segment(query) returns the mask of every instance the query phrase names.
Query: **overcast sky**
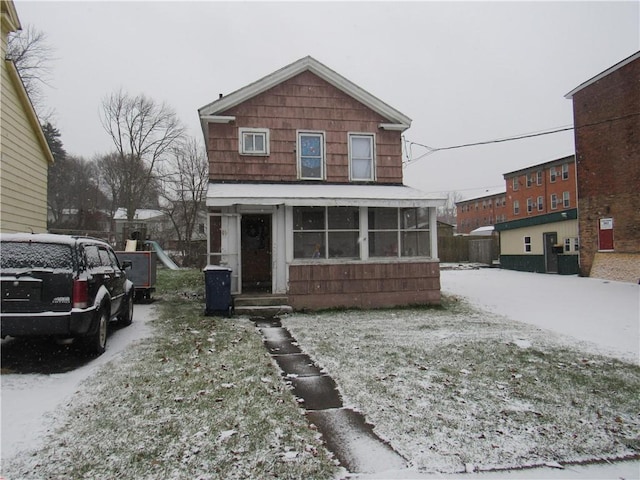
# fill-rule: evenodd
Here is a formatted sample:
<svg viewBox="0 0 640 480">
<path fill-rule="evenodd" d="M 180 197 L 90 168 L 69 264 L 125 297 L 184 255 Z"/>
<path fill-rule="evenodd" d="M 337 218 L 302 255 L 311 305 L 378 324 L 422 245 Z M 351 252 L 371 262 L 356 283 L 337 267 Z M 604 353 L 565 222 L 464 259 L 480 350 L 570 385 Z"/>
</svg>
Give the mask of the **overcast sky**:
<svg viewBox="0 0 640 480">
<path fill-rule="evenodd" d="M 260 78 L 308 54 L 414 120 L 405 140 L 437 148 L 492 140 L 568 126 L 573 124 L 572 103 L 563 96 L 579 85 L 640 49 L 640 1 L 576 2 L 275 2 L 159 1 L 128 2 L 46 1 L 14 0 L 23 28 L 30 25 L 44 32 L 55 51 L 51 87 L 44 90 L 47 106 L 54 110 L 53 121 L 68 153 L 92 158 L 113 148 L 99 120 L 103 98 L 121 88 L 132 95 L 143 94 L 173 107 L 191 135 L 202 138 L 197 109 Z M 485 189 L 504 186 L 502 174 L 575 153 L 572 131 L 523 140 L 436 152 L 414 161 L 404 171 L 405 184 L 430 192 L 457 192 L 464 197 L 477 194 Z M 414 159 L 428 151 L 416 145 L 411 150 Z"/>
</svg>

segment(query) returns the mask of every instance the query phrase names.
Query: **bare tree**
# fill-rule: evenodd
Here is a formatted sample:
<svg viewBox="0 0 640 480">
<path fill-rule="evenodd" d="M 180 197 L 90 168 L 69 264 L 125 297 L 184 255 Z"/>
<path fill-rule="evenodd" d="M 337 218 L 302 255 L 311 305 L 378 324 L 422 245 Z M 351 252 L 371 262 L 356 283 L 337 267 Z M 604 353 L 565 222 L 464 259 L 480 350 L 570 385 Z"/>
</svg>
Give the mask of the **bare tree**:
<svg viewBox="0 0 640 480">
<path fill-rule="evenodd" d="M 29 24 L 25 29 L 13 33 L 8 36 L 7 53 L 8 59 L 12 60 L 20 76 L 29 97 L 36 110 L 42 119 L 44 108 L 42 86 L 50 86 L 52 70 L 51 63 L 54 50 L 47 42 L 47 38 L 45 33 L 36 29 Z"/>
<path fill-rule="evenodd" d="M 208 162 L 205 147 L 195 138 L 190 138 L 173 150 L 173 155 L 167 165 L 168 170 L 164 178 L 164 197 L 166 205 L 163 209 L 171 220 L 178 239 L 178 247 L 181 251 L 184 259 L 184 264 L 197 264 L 197 248 L 194 244 L 194 236 L 197 230 L 199 216 L 204 210 L 208 180 Z"/>
<path fill-rule="evenodd" d="M 462 195 L 458 192 L 453 191 L 447 193 L 445 205 L 438 207 L 437 212 L 437 216 L 440 221 L 450 224 L 455 225 L 457 215 L 456 202 L 461 201 Z"/>
<path fill-rule="evenodd" d="M 120 202 L 117 206 L 126 208 L 128 221 L 133 220 L 136 209 L 141 207 L 157 184 L 160 173 L 159 167 L 174 147 L 178 145 L 183 135 L 184 129 L 173 110 L 164 103 L 159 104 L 143 95 L 133 97 L 120 90 L 103 99 L 102 124 L 116 146 L 110 165 L 103 165 L 103 178 L 108 178 L 107 182 L 113 194 L 113 200 Z"/>
</svg>

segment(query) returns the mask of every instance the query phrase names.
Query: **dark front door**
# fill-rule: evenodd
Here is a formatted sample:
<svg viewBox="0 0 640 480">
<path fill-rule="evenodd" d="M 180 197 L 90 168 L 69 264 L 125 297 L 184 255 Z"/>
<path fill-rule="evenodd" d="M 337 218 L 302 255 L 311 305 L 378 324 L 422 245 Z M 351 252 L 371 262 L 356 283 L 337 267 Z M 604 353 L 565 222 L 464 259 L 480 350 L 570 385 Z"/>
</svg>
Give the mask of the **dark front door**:
<svg viewBox="0 0 640 480">
<path fill-rule="evenodd" d="M 546 273 L 558 273 L 558 254 L 554 248 L 557 243 L 557 235 L 556 231 L 551 233 L 544 233 L 544 253 L 545 259 Z"/>
<path fill-rule="evenodd" d="M 257 214 L 242 215 L 241 224 L 242 288 L 243 293 L 272 293 L 272 267 L 271 258 L 272 254 L 271 231 L 271 215 Z"/>
</svg>

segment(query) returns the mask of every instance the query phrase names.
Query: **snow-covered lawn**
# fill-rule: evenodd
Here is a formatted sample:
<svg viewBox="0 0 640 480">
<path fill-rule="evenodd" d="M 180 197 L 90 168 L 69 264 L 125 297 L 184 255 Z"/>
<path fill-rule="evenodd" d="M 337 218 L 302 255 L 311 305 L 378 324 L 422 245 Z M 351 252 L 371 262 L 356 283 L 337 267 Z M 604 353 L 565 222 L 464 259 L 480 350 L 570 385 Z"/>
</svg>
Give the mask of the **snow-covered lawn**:
<svg viewBox="0 0 640 480">
<path fill-rule="evenodd" d="M 640 453 L 640 370 L 638 366 L 578 349 L 548 332 L 486 312 L 474 310 L 461 301 L 441 310 L 435 309 L 341 312 L 287 316 L 283 322 L 305 350 L 335 379 L 347 405 L 363 413 L 381 435 L 418 470 L 450 473 L 476 469 L 480 470 L 631 457 Z"/>
</svg>

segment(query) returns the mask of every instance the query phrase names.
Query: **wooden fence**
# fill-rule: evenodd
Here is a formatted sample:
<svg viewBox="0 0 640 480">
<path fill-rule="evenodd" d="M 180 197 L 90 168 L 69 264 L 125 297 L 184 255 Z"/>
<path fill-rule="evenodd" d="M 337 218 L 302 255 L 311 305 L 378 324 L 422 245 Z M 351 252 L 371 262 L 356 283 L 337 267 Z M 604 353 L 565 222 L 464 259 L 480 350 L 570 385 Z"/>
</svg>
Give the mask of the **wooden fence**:
<svg viewBox="0 0 640 480">
<path fill-rule="evenodd" d="M 438 254 L 441 262 L 448 263 L 463 262 L 482 263 L 491 265 L 494 260 L 499 260 L 499 247 L 498 238 L 494 236 L 454 236 L 450 237 L 438 237 Z"/>
</svg>

